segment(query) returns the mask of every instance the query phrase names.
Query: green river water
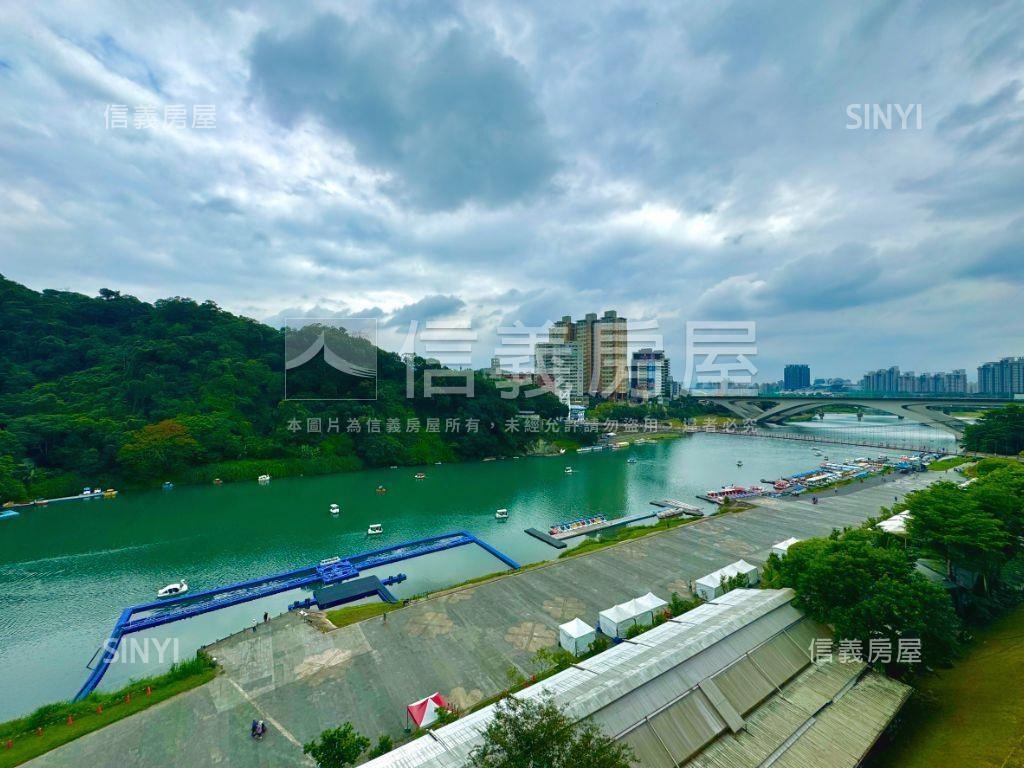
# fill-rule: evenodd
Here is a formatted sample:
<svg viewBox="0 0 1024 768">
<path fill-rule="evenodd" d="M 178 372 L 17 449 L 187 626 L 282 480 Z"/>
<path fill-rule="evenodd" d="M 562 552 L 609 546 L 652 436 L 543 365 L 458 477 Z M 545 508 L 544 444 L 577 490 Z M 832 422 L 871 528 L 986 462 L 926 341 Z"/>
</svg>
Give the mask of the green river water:
<svg viewBox="0 0 1024 768">
<path fill-rule="evenodd" d="M 87 676 L 86 666 L 125 606 L 154 599 L 155 589 L 184 577 L 195 591 L 311 564 L 331 555 L 347 556 L 397 542 L 460 529 L 468 530 L 523 564 L 556 556 L 557 551 L 525 534 L 524 530 L 599 512 L 613 518 L 653 510 L 649 501 L 669 497 L 700 505 L 694 495 L 729 483 L 750 484 L 813 467 L 820 460 L 806 443 L 719 435 L 694 435 L 677 439 L 578 456 L 542 457 L 425 467 L 426 479 L 414 480 L 415 467 L 321 477 L 276 479 L 262 487 L 257 482 L 124 493 L 114 500 L 76 501 L 23 510 L 20 517 L 0 522 L 0 720 L 22 714 L 42 704 L 72 696 Z M 504 568 L 501 562 L 477 547 L 463 547 L 382 568 L 379 576 L 403 572 L 410 578 L 391 590 L 405 598 Z M 144 633 L 151 638 L 175 641 L 183 659 L 200 646 L 242 629 L 267 610 L 274 616 L 303 594 L 291 592 L 170 624 Z M 112 665 L 100 689 L 115 688 L 129 679 L 160 670 L 154 654 L 146 665 L 141 657 Z M 822 445 L 834 458 L 899 452 Z M 367 538 L 367 525 L 382 522 L 385 535 Z M 510 521 L 495 521 L 496 508 L 509 508 Z M 328 514 L 332 501 L 341 505 L 339 518 Z M 830 426 L 842 425 L 842 416 L 827 419 Z M 387 495 L 375 493 L 378 483 L 387 486 Z"/>
</svg>

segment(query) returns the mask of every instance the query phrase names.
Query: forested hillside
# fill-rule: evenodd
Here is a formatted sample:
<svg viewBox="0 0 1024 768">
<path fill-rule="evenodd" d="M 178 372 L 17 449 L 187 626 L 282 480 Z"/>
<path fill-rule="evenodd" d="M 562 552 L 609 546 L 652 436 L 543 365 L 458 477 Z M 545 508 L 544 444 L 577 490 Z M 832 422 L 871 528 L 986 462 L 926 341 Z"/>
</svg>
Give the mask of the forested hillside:
<svg viewBox="0 0 1024 768">
<path fill-rule="evenodd" d="M 538 435 L 499 428 L 522 408 L 549 417 L 563 412 L 553 395 L 505 400 L 489 379 L 477 375 L 473 399 L 459 395 L 406 399 L 406 367 L 396 354 L 379 351 L 376 401 L 284 401 L 283 332 L 222 310 L 213 303 L 174 297 L 151 304 L 105 289 L 96 297 L 50 290 L 39 293 L 0 277 L 0 500 L 33 497 L 79 490 L 82 485 L 149 484 L 165 480 L 249 479 L 266 470 L 270 474 L 332 472 L 371 466 L 458 460 L 525 452 Z M 480 420 L 478 432 L 453 434 L 405 430 L 409 419 Z M 401 419 L 402 431 L 350 434 L 345 426 L 352 419 Z M 301 372 L 304 390 L 314 392 L 321 383 L 315 365 Z M 323 433 L 306 433 L 308 417 L 324 419 Z M 417 393 L 422 393 L 423 360 L 416 359 Z M 324 396 L 337 395 L 336 386 L 323 376 Z M 327 432 L 327 418 L 338 418 L 341 428 Z"/>
</svg>

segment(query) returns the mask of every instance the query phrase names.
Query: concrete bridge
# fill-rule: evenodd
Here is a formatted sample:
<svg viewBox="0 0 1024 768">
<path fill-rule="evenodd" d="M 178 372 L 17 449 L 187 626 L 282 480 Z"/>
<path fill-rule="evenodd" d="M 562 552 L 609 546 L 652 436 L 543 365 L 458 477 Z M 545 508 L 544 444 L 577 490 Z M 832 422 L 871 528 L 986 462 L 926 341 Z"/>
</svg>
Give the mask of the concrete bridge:
<svg viewBox="0 0 1024 768">
<path fill-rule="evenodd" d="M 963 421 L 947 414 L 942 411 L 953 407 L 965 410 L 981 410 L 996 407 L 1013 401 L 1007 398 L 983 397 L 918 397 L 850 396 L 822 397 L 791 395 L 763 396 L 733 396 L 726 394 L 702 395 L 701 400 L 720 405 L 745 420 L 767 423 L 779 423 L 792 416 L 837 405 L 852 406 L 884 412 L 924 425 L 940 429 L 958 436 L 962 436 L 965 425 Z"/>
</svg>

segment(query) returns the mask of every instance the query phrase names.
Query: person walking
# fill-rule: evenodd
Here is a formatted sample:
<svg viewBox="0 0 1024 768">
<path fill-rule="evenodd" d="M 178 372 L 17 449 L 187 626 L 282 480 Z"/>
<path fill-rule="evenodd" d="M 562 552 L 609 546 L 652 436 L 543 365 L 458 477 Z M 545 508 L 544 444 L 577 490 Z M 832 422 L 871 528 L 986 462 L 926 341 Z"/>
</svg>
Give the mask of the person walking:
<svg viewBox="0 0 1024 768">
<path fill-rule="evenodd" d="M 258 621 L 254 618 L 252 621 L 252 631 L 254 634 L 257 630 L 257 627 Z"/>
<path fill-rule="evenodd" d="M 269 614 L 268 612 L 264 612 L 263 617 L 263 622 L 266 623 L 269 621 Z"/>
</svg>

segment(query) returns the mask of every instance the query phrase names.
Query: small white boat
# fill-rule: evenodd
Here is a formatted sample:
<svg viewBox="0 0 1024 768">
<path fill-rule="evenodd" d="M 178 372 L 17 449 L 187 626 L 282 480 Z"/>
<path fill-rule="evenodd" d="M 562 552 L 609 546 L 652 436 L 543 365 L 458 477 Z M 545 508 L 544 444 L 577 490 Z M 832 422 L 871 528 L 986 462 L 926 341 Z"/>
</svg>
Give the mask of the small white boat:
<svg viewBox="0 0 1024 768">
<path fill-rule="evenodd" d="M 333 556 L 320 560 L 319 565 L 324 567 L 333 565 L 337 564 L 341 562 L 341 558 L 338 556 Z"/>
<path fill-rule="evenodd" d="M 415 479 L 419 480 L 424 479 L 426 478 L 426 474 L 422 472 L 419 472 L 414 475 Z"/>
<path fill-rule="evenodd" d="M 378 523 L 374 523 L 369 526 L 367 530 L 367 535 L 378 535 L 383 533 L 383 528 L 382 524 Z"/>
<path fill-rule="evenodd" d="M 272 477 L 268 474 L 261 474 L 257 479 L 259 484 L 264 485 L 269 483 Z"/>
<path fill-rule="evenodd" d="M 573 474 L 573 468 L 567 465 L 564 469 L 564 473 L 567 474 Z"/>
<path fill-rule="evenodd" d="M 340 513 L 340 508 L 338 504 L 332 503 L 330 506 L 330 514 L 333 516 L 338 516 Z"/>
<path fill-rule="evenodd" d="M 509 514 L 508 509 L 504 508 L 498 509 L 495 513 L 495 518 L 498 520 L 506 520 L 509 518 Z"/>
<path fill-rule="evenodd" d="M 177 596 L 183 594 L 188 591 L 189 587 L 185 580 L 181 580 L 181 581 L 169 584 L 157 591 L 157 598 L 165 598 Z"/>
<path fill-rule="evenodd" d="M 628 464 L 636 464 L 638 460 L 634 457 L 630 457 L 626 460 Z"/>
</svg>

